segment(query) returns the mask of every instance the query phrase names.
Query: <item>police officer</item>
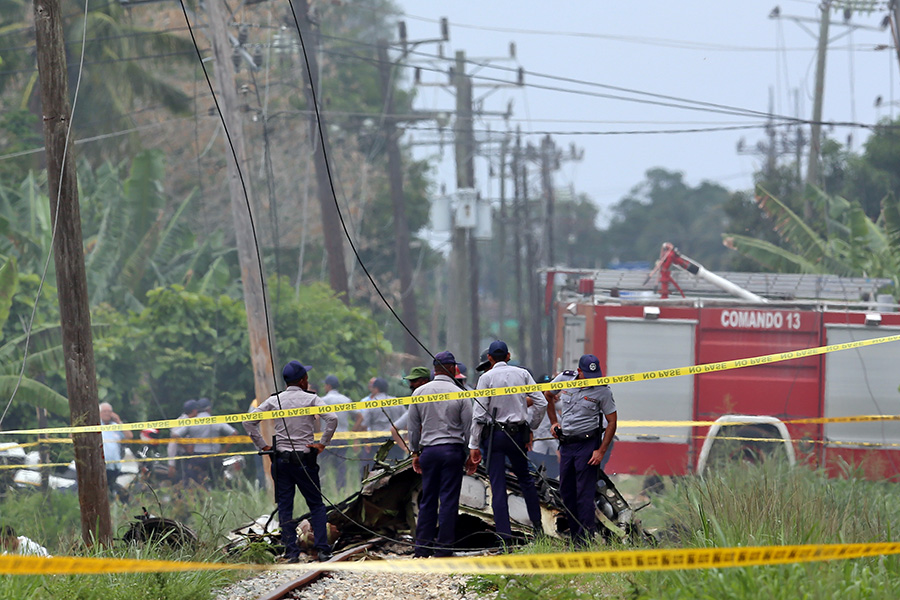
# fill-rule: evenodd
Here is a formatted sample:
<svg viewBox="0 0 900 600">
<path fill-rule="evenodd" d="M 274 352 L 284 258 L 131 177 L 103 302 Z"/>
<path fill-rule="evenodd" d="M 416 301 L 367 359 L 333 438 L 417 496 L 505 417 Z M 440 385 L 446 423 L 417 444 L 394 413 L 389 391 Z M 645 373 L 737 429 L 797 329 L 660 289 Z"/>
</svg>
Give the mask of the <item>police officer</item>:
<svg viewBox="0 0 900 600">
<path fill-rule="evenodd" d="M 467 470 L 471 474 L 482 460 L 483 452 L 487 459 L 487 467 L 492 493 L 492 507 L 496 531 L 502 540 L 512 539 L 506 488 L 506 463 L 508 459 L 519 484 L 533 528 L 537 534 L 542 532 L 540 504 L 536 488 L 528 466 L 527 449 L 531 441 L 531 430 L 536 429 L 546 411 L 547 401 L 539 392 L 532 392 L 488 397 L 475 403 L 473 410 L 473 425 L 469 443 L 470 455 Z M 506 364 L 511 355 L 505 342 L 497 340 L 491 343 L 488 351 L 491 368 L 481 376 L 478 382 L 478 389 L 500 388 L 536 384 L 528 370 Z M 529 421 L 529 400 L 537 408 Z"/>
<path fill-rule="evenodd" d="M 412 405 L 409 410 L 408 422 L 410 446 L 413 457 L 413 469 L 422 475 L 422 487 L 416 531 L 415 557 L 443 557 L 452 555 L 463 474 L 467 455 L 466 447 L 472 420 L 471 401 L 466 398 Z M 411 396 L 453 392 L 461 390 L 454 381 L 457 365 L 454 355 L 447 350 L 434 356 L 434 380 L 417 388 Z"/>
<path fill-rule="evenodd" d="M 310 510 L 315 545 L 319 561 L 329 560 L 333 555 L 327 539 L 327 518 L 321 492 L 317 456 L 331 440 L 337 426 L 337 418 L 332 414 L 324 413 L 319 415 L 322 425 L 322 433 L 319 443 L 314 442 L 315 415 L 307 415 L 274 419 L 275 443 L 272 471 L 286 561 L 295 564 L 299 559 L 299 548 L 297 541 L 296 523 L 293 519 L 294 487 L 299 488 Z M 315 406 L 326 406 L 325 402 L 314 394 L 307 392 L 309 367 L 293 359 L 283 369 L 283 378 L 287 386 L 285 391 L 269 398 L 251 412 L 259 412 Z M 271 445 L 261 437 L 258 420 L 245 422 L 244 426 L 257 448 L 266 451 L 272 450 Z"/>
<path fill-rule="evenodd" d="M 572 539 L 576 545 L 587 545 L 596 532 L 595 509 L 594 503 L 598 479 L 598 470 L 604 455 L 612 441 L 617 427 L 616 405 L 611 391 L 607 385 L 590 386 L 562 391 L 557 398 L 549 394 L 550 403 L 547 410 L 553 433 L 560 443 L 560 493 L 569 518 Z M 603 377 L 598 358 L 590 353 L 580 357 L 576 379 L 590 379 Z M 557 419 L 555 406 L 557 402 L 561 403 L 561 423 Z M 604 414 L 609 425 L 604 430 L 601 425 Z"/>
</svg>

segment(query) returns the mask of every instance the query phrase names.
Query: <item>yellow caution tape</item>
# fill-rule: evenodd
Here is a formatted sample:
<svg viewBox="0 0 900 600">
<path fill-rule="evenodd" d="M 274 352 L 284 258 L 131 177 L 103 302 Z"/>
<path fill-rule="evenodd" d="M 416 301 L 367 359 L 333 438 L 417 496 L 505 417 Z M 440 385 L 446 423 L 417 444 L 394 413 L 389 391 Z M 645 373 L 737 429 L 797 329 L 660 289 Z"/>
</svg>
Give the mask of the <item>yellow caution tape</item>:
<svg viewBox="0 0 900 600">
<path fill-rule="evenodd" d="M 248 444 L 253 442 L 249 436 L 235 435 L 231 436 L 207 438 L 190 438 L 186 437 L 174 438 L 156 438 L 148 440 L 136 439 L 118 440 L 119 444 L 146 445 L 163 445 L 173 442 L 184 445 L 191 444 Z M 385 431 L 364 431 L 360 432 L 335 432 L 331 440 L 351 440 L 375 438 L 385 438 L 391 436 L 393 432 Z M 73 440 L 69 438 L 41 438 L 34 442 L 11 444 L 3 444 L 1 450 L 32 447 L 37 445 L 57 443 L 72 444 Z M 402 428 L 399 433 L 407 433 Z"/>
<path fill-rule="evenodd" d="M 900 554 L 900 542 L 829 544 L 711 548 L 656 549 L 623 551 L 501 555 L 493 556 L 438 558 L 420 560 L 398 559 L 380 561 L 332 562 L 320 564 L 316 567 L 327 570 L 406 573 L 511 574 L 563 574 L 682 570 L 759 566 L 849 559 Z M 104 558 L 0 556 L 0 574 L 15 575 L 41 575 L 166 572 L 205 570 L 309 570 L 309 565 L 273 565 L 189 562 Z"/>
<path fill-rule="evenodd" d="M 137 463 L 154 462 L 174 460 L 188 460 L 194 458 L 203 458 L 224 457 L 246 455 L 254 455 L 260 453 L 256 450 L 251 451 L 224 452 L 207 454 L 197 454 L 177 455 L 173 457 L 166 456 L 125 459 L 113 461 L 106 461 L 106 464 Z M 65 463 L 40 463 L 21 465 L 23 464 L 0 465 L 0 471 L 4 470 L 23 469 L 36 469 L 52 467 L 62 467 L 69 466 L 71 462 Z M 376 446 L 381 446 L 385 441 L 372 442 L 337 445 L 330 444 L 326 446 L 326 450 L 350 448 L 348 449 Z"/>
<path fill-rule="evenodd" d="M 508 387 L 474 390 L 353 402 L 340 404 L 183 419 L 175 419 L 119 424 L 0 431 L 0 434 L 34 434 L 79 433 L 149 429 L 157 429 L 225 423 L 230 424 L 244 422 L 391 407 L 459 399 L 479 398 L 503 395 L 562 390 L 575 388 L 663 379 L 691 375 L 698 375 L 772 363 L 892 342 L 900 341 L 900 335 L 877 338 L 700 365 L 597 378 Z M 796 419 L 788 422 L 794 423 L 861 422 L 891 420 L 900 420 L 900 416 L 866 415 L 855 417 Z M 713 421 L 620 421 L 619 427 L 658 427 L 711 425 Z"/>
</svg>

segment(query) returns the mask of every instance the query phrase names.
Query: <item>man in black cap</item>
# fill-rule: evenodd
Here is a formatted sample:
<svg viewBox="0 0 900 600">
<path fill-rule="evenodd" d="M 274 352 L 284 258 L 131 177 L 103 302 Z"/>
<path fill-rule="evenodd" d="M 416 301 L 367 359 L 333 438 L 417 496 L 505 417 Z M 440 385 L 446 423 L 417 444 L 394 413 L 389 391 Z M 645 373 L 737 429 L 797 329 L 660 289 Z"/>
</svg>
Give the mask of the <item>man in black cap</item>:
<svg viewBox="0 0 900 600">
<path fill-rule="evenodd" d="M 451 400 L 411 405 L 408 415 L 410 448 L 413 455 L 413 469 L 422 475 L 422 487 L 416 531 L 415 557 L 424 557 L 433 555 L 437 557 L 450 556 L 455 542 L 455 533 L 462 479 L 467 455 L 465 445 L 469 435 L 472 417 L 471 401 L 467 399 Z M 435 373 L 434 380 L 417 388 L 411 396 L 456 392 L 461 389 L 453 381 L 457 365 L 454 355 L 448 351 L 437 353 L 433 361 Z"/>
<path fill-rule="evenodd" d="M 294 487 L 299 488 L 310 510 L 315 546 L 320 561 L 329 560 L 333 555 L 327 539 L 327 517 L 320 486 L 317 456 L 331 440 L 337 426 L 337 419 L 333 414 L 323 413 L 319 415 L 322 425 L 322 433 L 319 443 L 315 442 L 316 415 L 307 415 L 274 419 L 275 443 L 272 471 L 281 529 L 282 542 L 285 547 L 284 557 L 287 562 L 296 563 L 299 559 L 299 547 L 297 543 L 297 523 L 293 519 Z M 287 386 L 286 390 L 269 398 L 251 412 L 259 412 L 327 405 L 316 395 L 307 392 L 309 367 L 293 359 L 283 368 L 283 377 Z M 261 437 L 258 421 L 245 421 L 244 426 L 256 446 L 263 451 L 273 450 L 272 446 Z"/>
<path fill-rule="evenodd" d="M 540 503 L 534 481 L 528 467 L 527 448 L 531 440 L 531 430 L 538 428 L 548 402 L 539 392 L 491 396 L 476 402 L 473 409 L 473 424 L 469 442 L 470 456 L 467 470 L 473 474 L 483 455 L 487 456 L 487 468 L 492 490 L 492 506 L 496 531 L 502 540 L 510 540 L 512 536 L 506 489 L 506 460 L 517 478 L 532 526 L 536 533 L 542 532 Z M 536 384 L 527 370 L 509 365 L 510 353 L 505 342 L 497 340 L 491 343 L 489 350 L 490 370 L 479 378 L 478 389 L 499 388 Z M 531 403 L 536 407 L 530 419 L 528 408 Z"/>
</svg>

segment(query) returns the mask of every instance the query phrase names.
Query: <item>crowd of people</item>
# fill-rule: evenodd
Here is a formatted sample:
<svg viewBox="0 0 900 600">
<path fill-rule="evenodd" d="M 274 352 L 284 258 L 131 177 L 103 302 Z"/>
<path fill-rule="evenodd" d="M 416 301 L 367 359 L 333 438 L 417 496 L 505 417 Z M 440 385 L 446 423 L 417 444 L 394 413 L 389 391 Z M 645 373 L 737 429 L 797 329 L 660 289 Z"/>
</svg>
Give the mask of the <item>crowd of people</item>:
<svg viewBox="0 0 900 600">
<path fill-rule="evenodd" d="M 506 489 L 507 467 L 514 474 L 524 499 L 534 536 L 542 535 L 541 508 L 531 465 L 536 452 L 546 469 L 557 443 L 560 492 L 568 519 L 573 543 L 582 547 L 590 543 L 596 532 L 594 501 L 601 465 L 606 464 L 617 426 L 615 400 L 607 385 L 594 385 L 558 391 L 504 394 L 417 404 L 368 408 L 356 413 L 326 413 L 272 419 L 275 431 L 274 442 L 261 437 L 259 420 L 246 421 L 244 427 L 259 450 L 272 456 L 272 474 L 285 549 L 284 562 L 298 562 L 300 553 L 293 516 L 294 493 L 298 488 L 309 506 L 318 560 L 330 560 L 332 549 L 327 540 L 326 508 L 321 489 L 319 458 L 337 431 L 391 432 L 399 457 L 412 456 L 412 468 L 423 477 L 415 536 L 415 557 L 448 556 L 453 553 L 463 474 L 472 474 L 483 461 L 490 481 L 495 530 L 504 547 L 513 540 Z M 282 369 L 286 390 L 260 403 L 252 411 L 281 410 L 346 403 L 348 399 L 338 391 L 341 383 L 332 374 L 325 378 L 326 393 L 321 398 L 310 385 L 309 373 L 312 367 L 293 360 Z M 404 377 L 413 396 L 445 393 L 468 389 L 465 367 L 447 350 L 433 356 L 432 368 L 417 366 Z M 499 339 L 491 344 L 478 367 L 477 390 L 534 385 L 536 381 L 528 370 L 511 364 L 509 347 Z M 576 370 L 561 373 L 556 380 L 602 378 L 598 357 L 588 354 L 582 356 Z M 386 380 L 373 377 L 366 400 L 388 400 Z M 548 436 L 538 453 L 534 446 L 543 426 Z"/>
</svg>

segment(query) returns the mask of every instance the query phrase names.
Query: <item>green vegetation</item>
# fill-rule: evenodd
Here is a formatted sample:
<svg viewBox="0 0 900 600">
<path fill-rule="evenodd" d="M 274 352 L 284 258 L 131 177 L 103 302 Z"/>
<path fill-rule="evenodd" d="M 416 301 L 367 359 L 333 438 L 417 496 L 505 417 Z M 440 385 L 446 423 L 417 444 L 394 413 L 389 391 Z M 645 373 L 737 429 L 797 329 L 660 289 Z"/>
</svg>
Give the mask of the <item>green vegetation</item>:
<svg viewBox="0 0 900 600">
<path fill-rule="evenodd" d="M 660 497 L 654 497 L 653 518 L 663 516 L 666 526 L 661 546 L 706 548 L 736 546 L 879 542 L 892 540 L 900 514 L 895 483 L 864 481 L 849 467 L 845 478 L 827 478 L 823 472 L 800 467 L 791 468 L 774 459 L 762 465 L 735 463 L 720 468 L 703 478 L 685 477 Z M 724 598 L 747 599 L 841 598 L 892 599 L 900 595 L 900 558 L 894 556 L 863 559 L 761 567 L 638 573 L 607 575 L 512 577 L 485 576 L 469 580 L 472 591 L 498 589 L 500 598 L 518 599 L 551 597 L 566 598 Z M 555 551 L 556 544 L 529 546 L 528 552 Z M 601 544 L 593 549 L 600 551 L 612 549 Z"/>
<path fill-rule="evenodd" d="M 231 529 L 249 522 L 272 510 L 272 499 L 265 493 L 244 485 L 230 490 L 201 489 L 134 493 L 130 505 L 113 504 L 113 519 L 118 540 L 111 549 L 83 549 L 80 542 L 80 521 L 77 495 L 64 492 L 41 493 L 29 490 L 12 490 L 0 499 L 0 523 L 13 525 L 17 532 L 46 546 L 51 554 L 173 560 L 270 562 L 273 556 L 257 545 L 235 559 L 228 558 L 219 551 Z M 0 576 L 0 598 L 43 600 L 57 598 L 119 600 L 196 600 L 213 598 L 212 591 L 243 575 L 239 571 L 200 571 L 194 572 L 155 574 L 110 574 L 91 576 L 34 577 L 30 576 Z M 200 542 L 197 551 L 175 551 L 160 545 L 140 547 L 125 545 L 120 539 L 143 505 L 154 514 L 181 521 L 197 532 Z"/>
</svg>

